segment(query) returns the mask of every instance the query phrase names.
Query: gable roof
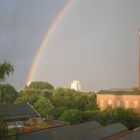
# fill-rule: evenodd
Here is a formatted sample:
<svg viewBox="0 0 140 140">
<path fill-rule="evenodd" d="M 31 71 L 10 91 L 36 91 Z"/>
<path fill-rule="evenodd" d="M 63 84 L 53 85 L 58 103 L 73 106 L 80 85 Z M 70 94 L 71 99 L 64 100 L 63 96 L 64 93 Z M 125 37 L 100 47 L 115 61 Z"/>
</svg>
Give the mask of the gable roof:
<svg viewBox="0 0 140 140">
<path fill-rule="evenodd" d="M 30 104 L 0 104 L 0 120 L 7 121 L 5 122 L 12 121 L 19 121 L 26 120 L 32 117 L 40 117 L 40 116 L 36 110 L 34 110 Z"/>
</svg>

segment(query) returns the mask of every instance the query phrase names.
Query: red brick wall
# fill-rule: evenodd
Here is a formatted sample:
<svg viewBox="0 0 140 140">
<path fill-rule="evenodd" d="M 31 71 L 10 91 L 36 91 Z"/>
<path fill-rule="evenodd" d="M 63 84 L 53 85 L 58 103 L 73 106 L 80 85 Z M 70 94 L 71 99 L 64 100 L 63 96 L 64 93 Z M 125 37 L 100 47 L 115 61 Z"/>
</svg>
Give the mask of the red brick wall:
<svg viewBox="0 0 140 140">
<path fill-rule="evenodd" d="M 112 106 L 112 108 L 113 108 L 117 107 L 117 105 L 119 106 L 120 103 L 120 107 L 125 108 L 133 108 L 136 112 L 140 113 L 140 95 L 124 95 L 108 94 L 97 94 L 97 104 L 99 108 L 103 110 L 104 109 L 108 107 L 108 106 Z"/>
</svg>

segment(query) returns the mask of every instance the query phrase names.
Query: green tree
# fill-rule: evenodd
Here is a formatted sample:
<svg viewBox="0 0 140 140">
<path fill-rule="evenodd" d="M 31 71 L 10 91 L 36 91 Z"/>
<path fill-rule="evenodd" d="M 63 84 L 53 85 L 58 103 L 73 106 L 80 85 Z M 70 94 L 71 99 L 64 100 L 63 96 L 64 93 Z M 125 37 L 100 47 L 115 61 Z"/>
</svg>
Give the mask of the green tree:
<svg viewBox="0 0 140 140">
<path fill-rule="evenodd" d="M 48 99 L 44 97 L 40 97 L 36 103 L 35 102 L 34 106 L 37 110 L 42 116 L 43 117 L 47 119 L 50 119 L 52 117 L 51 112 L 53 109 L 54 108 L 52 104 L 49 99 Z"/>
<path fill-rule="evenodd" d="M 71 108 L 76 108 L 75 97 L 80 95 L 79 94 L 79 93 L 74 90 L 62 88 L 58 88 L 53 91 L 52 101 L 55 107 L 65 107 L 70 109 Z"/>
<path fill-rule="evenodd" d="M 42 90 L 41 96 L 42 95 L 44 97 L 49 98 L 47 99 L 52 100 L 53 90 L 46 89 Z"/>
<path fill-rule="evenodd" d="M 133 129 L 139 126 L 140 126 L 140 116 L 131 109 L 128 109 L 126 110 L 122 108 L 117 108 L 113 109 L 109 107 L 110 108 L 105 109 L 107 110 L 101 111 L 100 112 L 100 113 L 98 117 L 99 118 L 101 119 L 94 118 L 96 119 L 93 120 L 97 120 L 100 124 L 104 125 L 108 125 L 113 123 L 120 122 L 125 125 L 128 129 Z"/>
<path fill-rule="evenodd" d="M 6 76 L 8 76 L 12 73 L 14 72 L 14 68 L 12 64 L 11 64 L 7 61 L 2 62 L 4 63 L 0 63 L 0 82 L 5 80 Z"/>
<path fill-rule="evenodd" d="M 113 114 L 116 120 L 119 122 L 123 123 L 127 128 L 132 129 L 133 129 L 140 126 L 140 116 L 136 113 L 135 113 L 133 109 L 128 109 L 126 110 L 121 108 L 117 108 L 113 110 L 115 111 L 113 113 L 115 114 Z"/>
<path fill-rule="evenodd" d="M 53 90 L 54 88 L 50 83 L 46 82 L 38 81 L 34 81 L 36 82 L 31 82 L 28 88 L 41 89 L 48 89 Z"/>
<path fill-rule="evenodd" d="M 15 101 L 15 103 L 25 103 L 29 102 L 28 96 L 20 96 L 22 97 L 18 97 Z"/>
<path fill-rule="evenodd" d="M 82 122 L 82 112 L 80 110 L 76 109 L 69 109 L 71 110 L 66 110 L 59 119 L 63 121 L 69 122 L 71 124 L 78 124 Z"/>
<path fill-rule="evenodd" d="M 16 100 L 15 103 L 27 103 L 28 102 L 33 105 L 39 98 L 40 96 L 41 98 L 41 94 L 42 90 L 38 89 L 30 88 L 26 88 L 28 89 L 21 90 L 19 94 L 19 96 Z"/>
<path fill-rule="evenodd" d="M 52 97 L 52 90 L 44 89 L 40 90 L 42 89 L 27 88 L 28 89 L 25 89 L 21 91 L 20 90 L 19 96 L 16 100 L 15 102 L 18 103 L 27 103 L 28 102 L 33 105 L 35 103 L 36 103 L 39 98 L 42 97 L 48 98 L 50 101 Z"/>
<path fill-rule="evenodd" d="M 82 122 L 96 121 L 101 123 L 102 125 L 103 123 L 102 112 L 99 110 L 86 110 L 88 111 L 83 111 L 82 114 Z"/>
<path fill-rule="evenodd" d="M 54 107 L 51 112 L 52 118 L 56 120 L 64 113 L 65 110 L 66 112 L 67 108 L 65 107 Z"/>
<path fill-rule="evenodd" d="M 15 103 L 31 103 L 29 104 L 34 105 L 40 97 L 41 96 L 35 95 L 24 95 L 20 97 L 18 97 L 15 101 Z"/>
<path fill-rule="evenodd" d="M 18 96 L 17 92 L 14 87 L 8 84 L 4 85 L 5 84 L 1 84 L 0 87 L 0 102 L 3 103 L 13 103 L 17 97 Z"/>
<path fill-rule="evenodd" d="M 66 89 L 62 88 L 58 88 L 54 90 L 53 95 L 52 101 L 55 106 L 55 107 L 59 107 L 66 106 L 67 103 L 69 99 L 69 97 L 66 91 Z"/>
<path fill-rule="evenodd" d="M 88 105 L 88 96 L 84 95 L 81 95 L 77 97 L 76 100 L 76 105 L 78 109 L 84 111 L 86 108 L 87 103 Z"/>
<path fill-rule="evenodd" d="M 88 102 L 85 106 L 85 110 L 94 110 L 98 109 L 96 99 L 96 95 L 92 93 L 93 94 L 88 95 Z"/>
</svg>

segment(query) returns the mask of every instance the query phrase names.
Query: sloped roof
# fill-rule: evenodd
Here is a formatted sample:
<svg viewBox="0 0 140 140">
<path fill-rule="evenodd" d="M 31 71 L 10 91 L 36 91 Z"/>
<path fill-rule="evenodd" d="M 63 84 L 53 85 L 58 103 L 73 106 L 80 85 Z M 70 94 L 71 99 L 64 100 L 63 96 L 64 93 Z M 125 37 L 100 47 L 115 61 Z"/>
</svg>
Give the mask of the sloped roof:
<svg viewBox="0 0 140 140">
<path fill-rule="evenodd" d="M 55 139 L 59 138 L 60 139 L 72 140 L 76 139 L 77 140 L 77 138 L 81 137 L 86 134 L 90 133 L 95 130 L 102 127 L 98 122 L 89 122 L 87 123 L 83 123 L 76 125 L 74 125 L 67 127 L 56 129 L 51 132 L 51 136 L 52 134 L 55 138 Z"/>
<path fill-rule="evenodd" d="M 103 127 L 98 123 L 96 122 L 88 122 L 90 123 L 85 123 L 77 125 L 67 127 L 52 129 L 48 130 L 44 130 L 32 133 L 24 134 L 20 135 L 19 140 L 28 140 L 26 139 L 35 140 L 40 140 L 38 139 L 45 140 L 79 140 L 99 140 L 115 135 L 113 134 L 118 134 L 118 133 L 123 131 L 128 130 L 125 126 L 119 123 L 114 124 Z"/>
<path fill-rule="evenodd" d="M 83 139 L 90 140 L 99 140 L 107 138 L 117 134 L 123 131 L 129 130 L 124 126 L 124 125 L 120 123 L 118 123 L 114 124 L 108 125 L 96 130 L 97 131 L 94 131 L 85 137 L 84 137 L 80 140 L 85 140 Z"/>
<path fill-rule="evenodd" d="M 133 132 L 129 134 L 124 137 L 123 137 L 118 140 L 140 140 L 140 130 L 138 131 L 131 131 Z"/>
<path fill-rule="evenodd" d="M 32 117 L 39 117 L 40 115 L 34 110 L 30 104 L 0 104 L 0 119 L 4 121 L 14 121 L 25 120 Z"/>
<path fill-rule="evenodd" d="M 77 138 L 75 139 L 78 140 L 77 137 L 79 138 L 79 136 L 88 132 L 92 132 L 91 131 L 96 129 L 102 127 L 99 123 L 95 122 L 91 122 L 89 123 L 85 123 L 77 125 L 69 126 L 68 127 L 56 128 L 48 130 L 44 130 L 32 133 L 24 134 L 20 135 L 19 140 L 28 140 L 26 139 L 35 140 L 40 140 L 38 139 L 45 140 L 64 140 L 62 139 L 67 140 L 73 140 L 73 138 Z"/>
</svg>

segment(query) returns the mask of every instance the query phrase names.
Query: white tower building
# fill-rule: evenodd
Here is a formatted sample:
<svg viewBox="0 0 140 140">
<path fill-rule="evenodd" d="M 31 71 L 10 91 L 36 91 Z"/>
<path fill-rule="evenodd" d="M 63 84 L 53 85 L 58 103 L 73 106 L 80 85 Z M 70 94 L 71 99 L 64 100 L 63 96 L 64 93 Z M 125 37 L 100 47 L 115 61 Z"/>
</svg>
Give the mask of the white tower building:
<svg viewBox="0 0 140 140">
<path fill-rule="evenodd" d="M 31 83 L 31 81 L 28 81 L 27 85 L 28 87 Z"/>
<path fill-rule="evenodd" d="M 81 87 L 80 82 L 79 80 L 73 80 L 71 84 L 71 89 L 73 89 L 77 91 L 81 91 Z"/>
</svg>

